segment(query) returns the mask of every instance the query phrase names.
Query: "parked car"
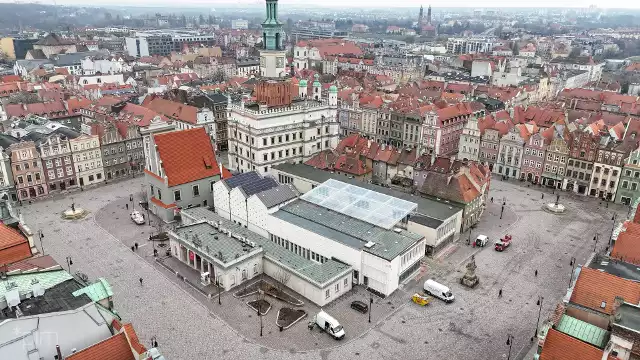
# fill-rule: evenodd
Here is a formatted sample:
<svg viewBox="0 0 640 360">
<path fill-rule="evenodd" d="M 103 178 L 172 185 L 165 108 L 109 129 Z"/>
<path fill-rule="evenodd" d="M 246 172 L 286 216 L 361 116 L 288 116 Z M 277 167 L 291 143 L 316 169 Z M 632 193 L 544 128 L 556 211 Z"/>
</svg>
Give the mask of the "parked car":
<svg viewBox="0 0 640 360">
<path fill-rule="evenodd" d="M 425 281 L 423 288 L 426 294 L 436 297 L 446 302 L 446 303 L 450 303 L 454 301 L 454 296 L 448 287 L 437 282 L 431 279 Z"/>
<path fill-rule="evenodd" d="M 479 235 L 476 240 L 475 243 L 475 245 L 479 247 L 483 247 L 487 244 L 488 240 L 488 237 L 485 235 Z"/>
<path fill-rule="evenodd" d="M 325 312 L 321 310 L 315 317 L 314 321 L 321 329 L 330 334 L 334 339 L 339 340 L 345 338 L 345 332 L 342 325 L 334 318 Z"/>
<path fill-rule="evenodd" d="M 353 301 L 350 306 L 351 308 L 364 314 L 366 314 L 368 311 L 368 305 L 361 301 Z"/>
<path fill-rule="evenodd" d="M 130 215 L 132 220 L 138 225 L 142 225 L 145 224 L 145 220 L 143 215 L 139 212 L 136 210 L 134 210 Z"/>
</svg>

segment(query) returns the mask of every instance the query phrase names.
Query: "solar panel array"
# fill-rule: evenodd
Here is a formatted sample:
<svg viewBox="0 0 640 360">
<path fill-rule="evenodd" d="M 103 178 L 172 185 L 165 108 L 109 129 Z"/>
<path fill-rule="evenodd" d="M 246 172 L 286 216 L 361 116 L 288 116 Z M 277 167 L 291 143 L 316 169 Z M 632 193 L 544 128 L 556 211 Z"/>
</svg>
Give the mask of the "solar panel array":
<svg viewBox="0 0 640 360">
<path fill-rule="evenodd" d="M 249 172 L 236 175 L 231 178 L 224 180 L 229 187 L 232 188 L 241 187 L 247 196 L 247 197 L 278 186 L 278 183 L 274 179 L 270 178 L 264 178 L 257 173 L 253 171 Z"/>
<path fill-rule="evenodd" d="M 417 204 L 370 190 L 338 181 L 333 179 L 326 181 L 319 186 L 303 195 L 301 199 L 346 215 L 386 229 L 390 229 L 401 220 L 417 208 Z"/>
</svg>

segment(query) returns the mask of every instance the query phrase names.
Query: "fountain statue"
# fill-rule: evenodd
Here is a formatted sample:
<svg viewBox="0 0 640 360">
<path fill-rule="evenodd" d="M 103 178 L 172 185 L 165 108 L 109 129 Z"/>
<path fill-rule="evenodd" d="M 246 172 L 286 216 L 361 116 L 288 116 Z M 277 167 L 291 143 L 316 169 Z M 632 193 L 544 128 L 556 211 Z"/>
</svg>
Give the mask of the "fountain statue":
<svg viewBox="0 0 640 360">
<path fill-rule="evenodd" d="M 564 205 L 560 204 L 559 201 L 560 195 L 558 195 L 557 194 L 555 203 L 548 203 L 543 206 L 543 209 L 548 212 L 556 214 L 560 214 L 564 213 L 566 209 Z"/>
<path fill-rule="evenodd" d="M 472 255 L 470 261 L 467 263 L 466 268 L 467 269 L 465 275 L 460 279 L 460 283 L 468 287 L 473 288 L 479 283 L 479 279 L 475 272 L 477 268 L 475 261 L 475 255 Z"/>
<path fill-rule="evenodd" d="M 71 209 L 66 209 L 68 210 L 63 211 L 62 216 L 63 219 L 70 220 L 76 220 L 84 218 L 88 213 L 88 211 L 84 209 L 80 208 L 76 208 L 75 203 L 72 198 L 72 200 Z"/>
</svg>

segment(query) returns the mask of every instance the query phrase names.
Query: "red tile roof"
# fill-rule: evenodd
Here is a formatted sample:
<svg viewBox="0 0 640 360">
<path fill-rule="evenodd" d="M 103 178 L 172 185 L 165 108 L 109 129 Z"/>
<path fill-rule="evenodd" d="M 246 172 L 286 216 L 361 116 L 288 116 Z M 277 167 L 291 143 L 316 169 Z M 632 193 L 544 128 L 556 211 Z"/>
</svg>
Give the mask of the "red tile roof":
<svg viewBox="0 0 640 360">
<path fill-rule="evenodd" d="M 548 332 L 540 355 L 539 360 L 601 360 L 603 355 L 603 351 L 593 346 L 556 330 L 552 328 Z"/>
<path fill-rule="evenodd" d="M 175 203 L 167 204 L 163 202 L 155 197 L 151 197 L 151 202 L 163 208 L 168 209 L 173 208 L 178 206 Z"/>
<path fill-rule="evenodd" d="M 45 256 L 31 257 L 26 259 L 15 262 L 8 265 L 7 273 L 16 272 L 18 273 L 23 272 L 30 272 L 39 271 L 54 267 L 59 264 L 49 255 Z"/>
<path fill-rule="evenodd" d="M 126 336 L 124 333 L 119 333 L 105 340 L 66 357 L 65 360 L 135 360 L 134 356 Z"/>
<path fill-rule="evenodd" d="M 0 83 L 7 83 L 18 82 L 22 81 L 21 77 L 18 75 L 7 75 L 0 77 Z"/>
<path fill-rule="evenodd" d="M 633 282 L 610 274 L 589 268 L 582 267 L 570 299 L 571 303 L 577 304 L 602 313 L 611 315 L 615 297 L 620 295 L 627 302 L 637 304 L 640 302 L 640 283 Z M 604 301 L 605 308 L 600 307 Z"/>
<path fill-rule="evenodd" d="M 19 231 L 0 223 L 0 264 L 8 264 L 28 258 L 32 256 L 27 238 L 24 237 Z"/>
<path fill-rule="evenodd" d="M 197 116 L 198 108 L 188 105 L 160 98 L 154 98 L 147 104 L 142 105 L 156 112 L 164 115 L 170 118 L 193 124 L 197 124 Z"/>
<path fill-rule="evenodd" d="M 147 351 L 146 347 L 141 344 L 137 335 L 132 325 L 132 324 L 129 323 L 124 325 L 124 331 L 126 334 L 128 338 L 131 348 L 137 352 L 139 354 L 141 354 Z"/>
<path fill-rule="evenodd" d="M 614 246 L 611 252 L 611 258 L 618 259 L 640 266 L 640 224 L 633 222 L 627 222 L 625 225 L 625 230 L 620 233 L 615 241 Z"/>
<path fill-rule="evenodd" d="M 168 180 L 168 186 L 174 186 L 187 183 L 214 176 L 220 175 L 220 171 L 210 139 L 204 128 L 195 128 L 186 130 L 169 132 L 155 135 L 154 138 L 160 158 L 162 162 L 162 166 Z"/>
</svg>

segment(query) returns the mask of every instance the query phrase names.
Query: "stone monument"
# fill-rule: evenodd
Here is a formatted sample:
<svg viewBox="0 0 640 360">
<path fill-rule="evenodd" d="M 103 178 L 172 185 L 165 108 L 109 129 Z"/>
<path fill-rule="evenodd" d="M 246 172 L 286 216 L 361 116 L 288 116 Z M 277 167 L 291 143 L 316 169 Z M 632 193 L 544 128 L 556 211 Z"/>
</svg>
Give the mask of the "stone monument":
<svg viewBox="0 0 640 360">
<path fill-rule="evenodd" d="M 62 218 L 68 220 L 75 220 L 84 218 L 88 213 L 89 212 L 82 208 L 78 208 L 75 206 L 75 202 L 72 201 L 71 208 L 71 209 L 64 210 L 62 214 Z"/>
<path fill-rule="evenodd" d="M 476 286 L 479 282 L 479 277 L 474 273 L 477 267 L 475 263 L 475 255 L 472 256 L 469 262 L 466 266 L 466 272 L 464 276 L 460 279 L 460 283 L 468 287 L 472 288 Z"/>
<path fill-rule="evenodd" d="M 560 195 L 557 195 L 555 203 L 549 203 L 544 205 L 543 209 L 549 212 L 556 214 L 561 214 L 565 212 L 565 206 L 561 204 L 559 204 L 559 201 Z"/>
</svg>

